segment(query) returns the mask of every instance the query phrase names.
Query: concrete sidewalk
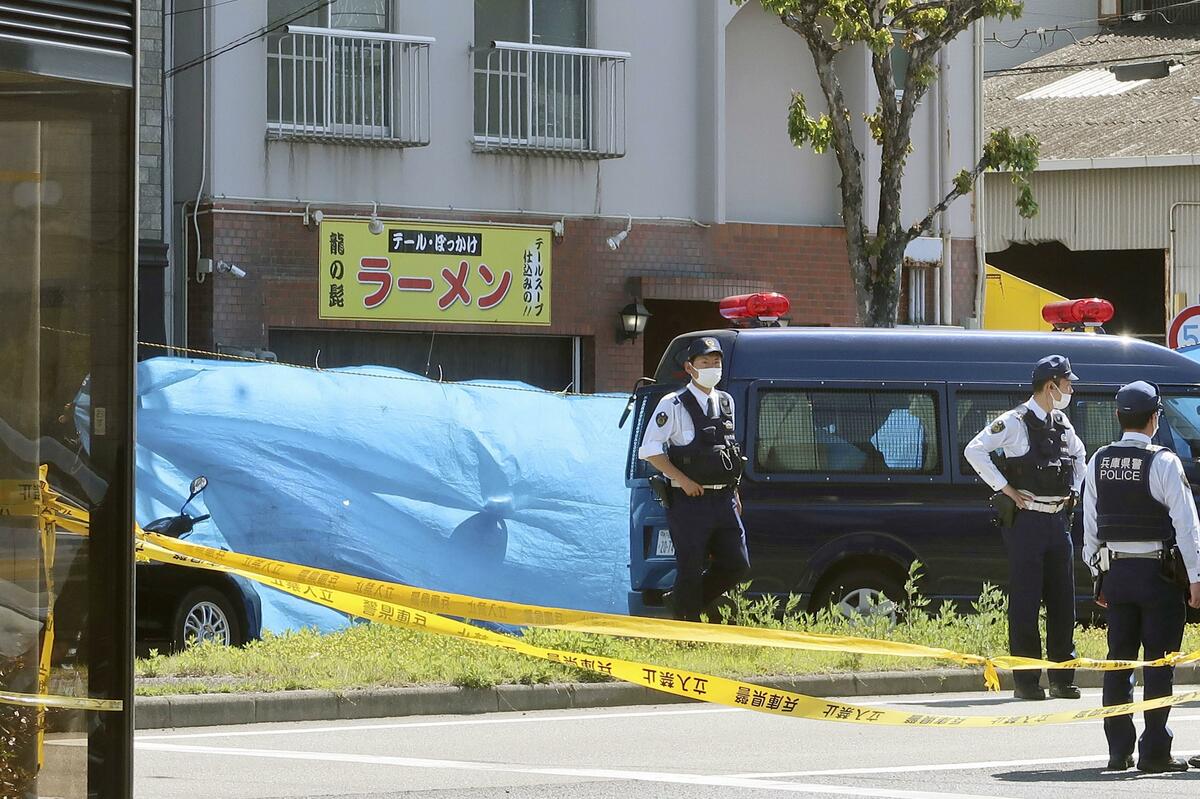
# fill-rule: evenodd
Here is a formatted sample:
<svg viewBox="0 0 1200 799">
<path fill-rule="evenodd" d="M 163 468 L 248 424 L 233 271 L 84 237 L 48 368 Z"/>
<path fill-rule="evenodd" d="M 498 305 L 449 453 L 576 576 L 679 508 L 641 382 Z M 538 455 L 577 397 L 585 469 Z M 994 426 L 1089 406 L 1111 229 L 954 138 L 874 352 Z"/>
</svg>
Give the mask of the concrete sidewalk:
<svg viewBox="0 0 1200 799">
<path fill-rule="evenodd" d="M 342 692 L 307 690 L 266 693 L 238 693 L 137 697 L 135 704 L 136 729 L 161 729 L 273 722 L 318 721 L 434 715 L 456 715 L 511 711 L 533 711 L 682 703 L 691 701 L 625 682 L 534 685 L 506 685 L 483 689 L 458 688 L 449 686 L 378 689 Z M 923 671 L 774 677 L 748 680 L 760 685 L 820 697 L 843 697 L 978 692 L 984 687 L 981 670 L 940 669 Z M 1193 664 L 1176 668 L 1176 685 L 1200 685 L 1200 668 Z M 1103 673 L 1096 671 L 1078 671 L 1076 683 L 1085 688 L 1100 687 Z M 1011 674 L 1001 674 L 1004 690 L 1011 690 Z"/>
</svg>

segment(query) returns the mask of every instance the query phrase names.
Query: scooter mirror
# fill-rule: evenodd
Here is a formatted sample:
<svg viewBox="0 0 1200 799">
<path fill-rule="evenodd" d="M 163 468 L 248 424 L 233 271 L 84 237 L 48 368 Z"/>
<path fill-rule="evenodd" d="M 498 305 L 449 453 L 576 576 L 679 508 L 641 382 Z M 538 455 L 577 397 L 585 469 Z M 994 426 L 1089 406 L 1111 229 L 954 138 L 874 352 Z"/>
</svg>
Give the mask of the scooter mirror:
<svg viewBox="0 0 1200 799">
<path fill-rule="evenodd" d="M 208 482 L 207 478 L 204 476 L 198 476 L 191 483 L 190 489 L 192 497 L 194 497 L 206 489 Z"/>
</svg>

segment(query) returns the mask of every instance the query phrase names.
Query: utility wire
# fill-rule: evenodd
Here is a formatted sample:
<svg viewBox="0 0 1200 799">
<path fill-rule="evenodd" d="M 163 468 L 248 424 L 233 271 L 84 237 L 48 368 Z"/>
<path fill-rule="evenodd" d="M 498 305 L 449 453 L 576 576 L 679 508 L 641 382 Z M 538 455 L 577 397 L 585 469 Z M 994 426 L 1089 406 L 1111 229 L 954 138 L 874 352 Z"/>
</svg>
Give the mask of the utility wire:
<svg viewBox="0 0 1200 799">
<path fill-rule="evenodd" d="M 258 29 L 211 51 L 205 53 L 191 60 L 172 68 L 164 73 L 164 78 L 170 78 L 192 68 L 203 64 L 221 55 L 258 39 L 263 36 L 280 29 L 297 20 L 331 5 L 334 0 L 313 0 L 315 1 L 290 14 L 270 22 Z"/>
<path fill-rule="evenodd" d="M 1174 56 L 1183 57 L 1200 54 L 1200 48 L 1191 50 L 1177 51 L 1107 59 L 1098 59 L 1089 61 L 1021 67 L 1021 66 L 990 70 L 985 70 L 985 74 L 1013 74 L 1054 72 L 1063 71 L 1077 68 L 1146 61 Z"/>
</svg>

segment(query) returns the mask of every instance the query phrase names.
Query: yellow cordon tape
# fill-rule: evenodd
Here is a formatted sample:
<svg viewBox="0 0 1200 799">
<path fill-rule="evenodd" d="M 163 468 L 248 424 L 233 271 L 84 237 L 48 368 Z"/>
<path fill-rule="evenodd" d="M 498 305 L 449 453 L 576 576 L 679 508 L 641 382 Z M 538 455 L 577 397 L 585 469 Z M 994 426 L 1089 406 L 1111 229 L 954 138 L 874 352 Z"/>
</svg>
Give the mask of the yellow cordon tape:
<svg viewBox="0 0 1200 799">
<path fill-rule="evenodd" d="M 305 587 L 311 599 L 319 589 L 337 589 L 366 599 L 387 601 L 438 614 L 505 624 L 628 637 L 770 647 L 946 660 L 967 666 L 982 666 L 988 690 L 999 690 L 998 669 L 1066 669 L 1109 670 L 1176 665 L 1200 661 L 1200 650 L 1185 655 L 1176 653 L 1151 661 L 1113 661 L 1082 658 L 1061 662 L 1014 656 L 989 657 L 922 645 L 866 638 L 625 616 L 536 606 L 464 596 L 342 574 L 326 570 L 205 547 L 147 532 L 143 537 L 172 552 L 237 569 L 268 580 L 281 580 Z"/>
<path fill-rule="evenodd" d="M 1086 721 L 1200 701 L 1200 691 L 1117 706 L 1035 715 L 982 716 L 936 715 L 838 702 L 697 672 L 534 646 L 521 640 L 463 623 L 364 591 L 357 585 L 344 590 L 333 585 L 340 581 L 355 582 L 357 578 L 312 569 L 340 580 L 320 583 L 287 579 L 229 565 L 228 561 L 247 557 L 207 548 L 152 534 L 142 534 L 138 543 L 140 558 L 232 573 L 353 616 L 418 631 L 451 636 L 590 671 L 669 694 L 722 705 L 795 718 L 873 725 L 978 728 L 1038 726 Z M 294 564 L 250 558 L 282 573 Z M 383 584 L 406 591 L 406 586 Z"/>
</svg>

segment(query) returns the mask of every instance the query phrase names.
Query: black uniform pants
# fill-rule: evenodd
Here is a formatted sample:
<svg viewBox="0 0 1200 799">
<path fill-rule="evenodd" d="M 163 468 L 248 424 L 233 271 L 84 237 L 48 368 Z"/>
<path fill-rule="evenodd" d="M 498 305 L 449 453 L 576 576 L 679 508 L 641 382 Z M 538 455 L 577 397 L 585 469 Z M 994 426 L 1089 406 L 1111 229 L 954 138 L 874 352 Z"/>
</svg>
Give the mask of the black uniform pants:
<svg viewBox="0 0 1200 799">
<path fill-rule="evenodd" d="M 1182 639 L 1186 612 L 1182 589 L 1162 577 L 1159 560 L 1148 559 L 1116 559 L 1105 578 L 1103 592 L 1108 604 L 1106 615 L 1109 659 L 1132 660 L 1139 658 L 1140 647 L 1143 659 L 1152 660 L 1179 649 Z M 1155 762 L 1167 759 L 1171 754 L 1172 733 L 1167 726 L 1170 707 L 1144 712 L 1145 729 L 1138 744 L 1139 760 Z M 1123 757 L 1134 753 L 1136 731 L 1131 714 L 1104 719 L 1104 726 L 1111 757 Z M 1133 701 L 1134 674 L 1132 670 L 1104 672 L 1103 702 L 1106 707 Z M 1147 700 L 1171 695 L 1173 691 L 1173 667 L 1145 668 L 1143 698 Z"/>
<path fill-rule="evenodd" d="M 1039 611 L 1042 604 L 1046 606 L 1046 658 L 1055 661 L 1069 660 L 1076 656 L 1073 638 L 1075 619 L 1075 593 L 1073 563 L 1073 547 L 1068 527 L 1068 515 L 1064 512 L 1050 514 L 1031 511 L 1018 511 L 1013 527 L 1003 530 L 1009 565 L 1009 642 L 1011 655 L 1042 659 L 1043 654 L 1039 625 Z M 1040 672 L 1032 670 L 1016 670 L 1013 679 L 1018 687 L 1036 687 L 1040 680 Z M 1049 679 L 1052 684 L 1067 685 L 1073 681 L 1074 670 L 1050 670 Z"/>
<path fill-rule="evenodd" d="M 744 529 L 735 508 L 734 489 L 707 490 L 699 497 L 689 497 L 680 489 L 672 488 L 671 504 L 667 511 L 669 530 L 675 550 L 677 574 L 673 590 L 673 612 L 677 619 L 699 621 L 701 613 L 716 599 L 743 579 L 750 568 Z"/>
</svg>

